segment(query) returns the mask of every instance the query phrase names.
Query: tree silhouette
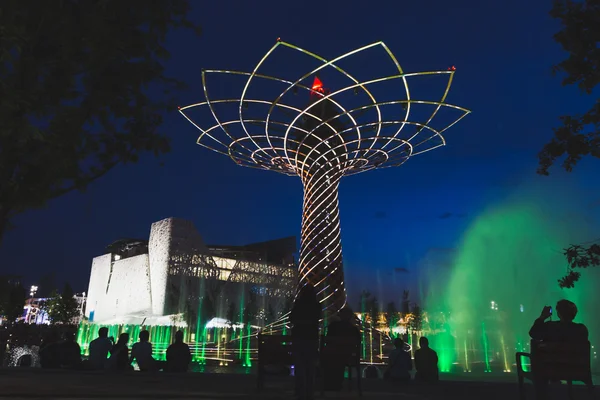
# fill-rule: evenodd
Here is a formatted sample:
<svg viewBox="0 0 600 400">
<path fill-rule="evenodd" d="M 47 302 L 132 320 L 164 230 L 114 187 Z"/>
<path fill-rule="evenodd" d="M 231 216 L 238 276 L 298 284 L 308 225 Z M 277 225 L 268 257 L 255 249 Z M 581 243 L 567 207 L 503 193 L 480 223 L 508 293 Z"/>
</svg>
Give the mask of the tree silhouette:
<svg viewBox="0 0 600 400">
<path fill-rule="evenodd" d="M 9 276 L 0 277 L 0 316 L 4 316 L 10 324 L 14 323 L 19 317 L 23 315 L 26 296 L 26 291 L 20 282 L 19 277 Z"/>
<path fill-rule="evenodd" d="M 33 3 L 16 0 L 7 0 L 2 3 L 0 15 L 0 180 L 0 243 L 14 216 L 27 210 L 44 206 L 49 200 L 74 190 L 84 190 L 90 183 L 104 175 L 118 164 L 136 162 L 142 153 L 149 152 L 157 156 L 170 150 L 166 136 L 158 131 L 164 111 L 173 111 L 172 91 L 182 88 L 182 83 L 165 75 L 163 63 L 170 56 L 164 44 L 168 29 L 183 27 L 200 31 L 186 16 L 190 8 L 189 0 L 175 0 L 150 2 L 139 0 L 40 1 Z"/>
<path fill-rule="evenodd" d="M 378 303 L 377 299 L 367 290 L 363 290 L 360 295 L 359 300 L 359 309 L 363 316 L 362 320 L 364 325 L 367 316 L 370 320 L 371 328 L 375 327 L 376 322 L 377 324 L 379 310 Z"/>
<path fill-rule="evenodd" d="M 236 322 L 236 306 L 235 302 L 231 301 L 230 301 L 227 308 L 226 315 L 226 319 L 232 323 L 232 324 Z"/>
<path fill-rule="evenodd" d="M 390 336 L 392 336 L 393 330 L 397 325 L 399 320 L 399 313 L 394 302 L 389 302 L 386 308 L 386 318 L 390 331 Z"/>
<path fill-rule="evenodd" d="M 409 290 L 405 290 L 403 291 L 402 300 L 402 308 L 401 312 L 405 318 L 411 312 L 410 307 L 410 294 Z"/>
<path fill-rule="evenodd" d="M 256 294 L 251 290 L 247 291 L 247 295 L 242 316 L 243 322 L 246 325 L 254 323 L 258 312 L 258 308 Z"/>
<path fill-rule="evenodd" d="M 563 29 L 554 35 L 554 39 L 559 43 L 568 54 L 568 58 L 553 67 L 553 72 L 566 74 L 563 80 L 563 85 L 577 84 L 583 93 L 591 94 L 600 81 L 600 49 L 598 45 L 600 38 L 600 7 L 597 0 L 588 0 L 581 2 L 576 2 L 569 0 L 555 0 L 554 5 L 550 13 L 552 17 L 559 19 Z M 571 171 L 581 158 L 589 155 L 600 159 L 600 99 L 597 99 L 593 107 L 583 114 L 560 117 L 562 125 L 554 130 L 554 137 L 542 150 L 539 155 L 539 166 L 538 173 L 548 175 L 549 168 L 560 158 L 566 156 L 562 166 L 567 171 Z"/>
<path fill-rule="evenodd" d="M 46 305 L 49 318 L 53 324 L 73 324 L 80 313 L 79 306 L 77 300 L 75 299 L 73 291 L 70 285 L 66 283 L 63 289 L 62 293 L 55 292 L 51 298 L 47 301 Z"/>
<path fill-rule="evenodd" d="M 410 328 L 412 332 L 417 332 L 422 330 L 423 320 L 423 315 L 421 307 L 418 304 L 414 304 L 412 308 L 412 317 L 410 321 Z"/>
<path fill-rule="evenodd" d="M 371 328 L 376 328 L 377 322 L 378 324 L 379 310 L 379 304 L 377 299 L 374 295 L 369 298 L 368 305 L 368 312 L 371 323 Z"/>
<path fill-rule="evenodd" d="M 553 73 L 564 73 L 563 85 L 577 84 L 580 90 L 589 96 L 600 82 L 600 19 L 600 6 L 597 0 L 588 0 L 577 2 L 570 0 L 555 0 L 550 15 L 561 21 L 562 29 L 553 36 L 568 54 L 568 58 L 553 67 Z M 549 170 L 559 158 L 565 157 L 562 166 L 566 171 L 571 172 L 576 164 L 585 156 L 600 158 L 600 99 L 596 99 L 595 104 L 584 114 L 561 116 L 562 125 L 554 129 L 554 136 L 550 142 L 545 145 L 539 155 L 539 163 L 538 174 L 549 175 Z M 560 288 L 573 287 L 580 277 L 580 273 L 574 269 L 600 266 L 600 248 L 597 243 L 590 246 L 572 245 L 564 251 L 570 267 L 566 276 L 558 280 Z"/>
</svg>

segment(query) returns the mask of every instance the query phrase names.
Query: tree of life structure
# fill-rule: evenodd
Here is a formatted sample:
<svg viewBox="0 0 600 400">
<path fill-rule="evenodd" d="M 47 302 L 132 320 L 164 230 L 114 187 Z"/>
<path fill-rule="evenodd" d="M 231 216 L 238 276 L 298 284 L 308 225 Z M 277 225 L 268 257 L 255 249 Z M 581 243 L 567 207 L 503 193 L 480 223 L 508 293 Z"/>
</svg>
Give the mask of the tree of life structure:
<svg viewBox="0 0 600 400">
<path fill-rule="evenodd" d="M 223 70 L 202 70 L 202 79 L 205 101 L 179 108 L 180 113 L 201 132 L 197 144 L 230 157 L 238 165 L 275 171 L 283 174 L 300 176 L 304 191 L 298 289 L 310 282 L 316 289 L 324 311 L 337 311 L 346 303 L 340 231 L 338 189 L 341 177 L 374 169 L 401 165 L 411 157 L 445 145 L 444 132 L 469 113 L 468 109 L 445 103 L 456 69 L 410 73 L 404 72 L 394 55 L 382 41 L 353 50 L 329 61 L 313 53 L 278 39 L 276 43 L 250 72 Z M 263 73 L 267 60 L 273 57 L 277 50 L 295 51 L 317 63 L 316 67 L 291 79 Z M 367 52 L 377 51 L 387 60 L 392 73 L 360 80 L 342 67 L 343 63 Z M 437 101 L 414 97 L 409 82 L 426 77 L 441 77 L 444 81 Z M 240 86 L 220 86 L 218 91 L 233 87 L 238 88 L 233 97 L 217 98 L 209 96 L 207 82 L 215 76 L 243 79 Z M 215 124 L 201 126 L 192 115 L 201 108 Z M 325 89 L 323 73 L 337 74 L 336 90 Z M 363 73 L 370 70 L 375 57 L 368 57 L 369 65 L 360 64 Z M 285 99 L 304 97 L 304 104 L 297 105 Z M 260 87 L 259 95 L 255 97 L 249 93 L 254 86 Z M 276 91 L 270 92 L 265 86 L 277 86 Z M 299 90 L 309 96 L 298 96 Z M 393 88 L 394 81 L 399 90 Z"/>
</svg>

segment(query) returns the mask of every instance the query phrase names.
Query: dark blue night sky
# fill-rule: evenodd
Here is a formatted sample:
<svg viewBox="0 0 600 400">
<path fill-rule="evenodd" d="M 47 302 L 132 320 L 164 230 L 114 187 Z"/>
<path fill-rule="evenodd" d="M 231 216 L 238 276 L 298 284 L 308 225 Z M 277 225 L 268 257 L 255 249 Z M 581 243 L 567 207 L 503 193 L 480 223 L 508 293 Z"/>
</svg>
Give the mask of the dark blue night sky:
<svg viewBox="0 0 600 400">
<path fill-rule="evenodd" d="M 558 125 L 558 115 L 585 111 L 593 100 L 580 94 L 575 87 L 561 87 L 561 78 L 551 76 L 550 67 L 566 56 L 551 37 L 560 27 L 549 15 L 550 0 L 456 1 L 369 2 L 353 1 L 291 2 L 267 0 L 257 1 L 224 1 L 195 2 L 193 18 L 201 24 L 205 33 L 197 40 L 187 32 L 173 32 L 167 46 L 172 53 L 167 72 L 190 84 L 190 88 L 179 95 L 180 105 L 202 101 L 200 68 L 219 68 L 250 70 L 278 37 L 330 59 L 360 46 L 383 39 L 406 71 L 439 70 L 455 64 L 457 71 L 448 102 L 472 109 L 472 113 L 447 132 L 447 146 L 411 159 L 400 168 L 374 171 L 343 179 L 340 190 L 342 235 L 349 292 L 376 288 L 375 270 L 386 278 L 394 268 L 405 267 L 411 272 L 395 279 L 398 286 L 409 285 L 419 260 L 432 248 L 454 248 L 473 219 L 491 205 L 528 187 L 539 187 L 557 202 L 557 212 L 600 223 L 600 189 L 586 187 L 597 181 L 598 160 L 584 160 L 570 176 L 555 167 L 550 177 L 536 177 L 537 153 L 552 134 L 552 127 Z M 86 290 L 92 258 L 101 254 L 108 243 L 123 237 L 147 238 L 151 222 L 172 216 L 192 220 L 207 243 L 241 244 L 300 234 L 302 191 L 300 179 L 237 166 L 225 157 L 195 145 L 197 131 L 174 110 L 165 117 L 163 129 L 172 141 L 172 152 L 163 158 L 164 166 L 148 155 L 135 165 L 119 166 L 83 194 L 73 193 L 51 202 L 45 209 L 28 212 L 15 219 L 16 229 L 8 233 L 0 252 L 6 272 L 24 274 L 27 283 L 35 283 L 40 274 L 56 270 L 59 281 L 69 280 L 76 290 Z"/>
</svg>

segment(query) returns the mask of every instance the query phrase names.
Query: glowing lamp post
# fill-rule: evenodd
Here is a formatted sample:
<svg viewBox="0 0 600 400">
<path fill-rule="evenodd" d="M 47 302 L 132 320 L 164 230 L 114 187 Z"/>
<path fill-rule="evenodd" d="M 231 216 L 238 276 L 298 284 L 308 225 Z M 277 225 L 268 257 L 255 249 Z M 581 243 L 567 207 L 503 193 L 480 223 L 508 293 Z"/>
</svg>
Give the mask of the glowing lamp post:
<svg viewBox="0 0 600 400">
<path fill-rule="evenodd" d="M 299 287 L 309 283 L 315 286 L 324 310 L 335 311 L 344 306 L 346 299 L 343 270 L 338 201 L 338 186 L 342 177 L 377 168 L 399 166 L 413 156 L 445 145 L 444 132 L 469 113 L 467 109 L 445 103 L 456 68 L 451 67 L 446 70 L 411 73 L 404 72 L 395 57 L 382 41 L 352 51 L 329 61 L 313 53 L 277 39 L 276 43 L 250 72 L 223 70 L 202 70 L 202 78 L 205 101 L 179 108 L 180 113 L 201 132 L 196 143 L 229 157 L 238 165 L 263 169 L 300 177 L 304 190 L 299 269 Z M 319 64 L 316 68 L 292 78 L 263 73 L 267 62 L 277 49 L 293 50 Z M 359 55 L 376 52 L 385 58 L 390 66 L 390 74 L 360 80 L 341 66 Z M 206 84 L 216 76 L 243 79 L 239 93 L 232 98 L 212 98 Z M 444 78 L 437 100 L 417 97 L 409 89 L 409 82 L 429 77 Z M 331 91 L 325 87 L 323 73 L 337 73 L 337 89 Z M 370 57 L 371 64 L 362 67 L 361 75 L 370 72 L 377 62 L 376 57 Z M 195 115 L 203 111 L 207 113 L 205 119 Z M 213 119 L 215 123 L 207 126 L 206 119 Z M 296 96 L 300 90 L 309 96 Z M 221 91 L 232 86 L 221 85 Z"/>
</svg>

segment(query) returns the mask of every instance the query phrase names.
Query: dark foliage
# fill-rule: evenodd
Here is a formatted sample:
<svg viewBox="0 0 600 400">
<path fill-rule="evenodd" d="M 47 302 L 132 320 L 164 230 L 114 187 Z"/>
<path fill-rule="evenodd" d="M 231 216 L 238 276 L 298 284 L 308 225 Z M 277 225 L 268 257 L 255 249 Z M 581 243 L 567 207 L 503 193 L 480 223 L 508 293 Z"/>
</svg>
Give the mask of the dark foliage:
<svg viewBox="0 0 600 400">
<path fill-rule="evenodd" d="M 368 306 L 368 312 L 371 323 L 371 325 L 374 329 L 377 326 L 379 313 L 379 304 L 377 299 L 373 296 L 369 299 Z"/>
<path fill-rule="evenodd" d="M 387 304 L 386 311 L 386 318 L 390 331 L 398 324 L 399 319 L 399 315 L 398 311 L 394 302 L 390 302 Z"/>
<path fill-rule="evenodd" d="M 247 292 L 247 296 L 242 315 L 242 319 L 244 324 L 254 324 L 258 311 L 257 297 L 255 293 L 251 290 Z"/>
<path fill-rule="evenodd" d="M 47 311 L 51 321 L 54 324 L 73 324 L 76 318 L 79 316 L 80 312 L 77 300 L 74 297 L 74 293 L 70 285 L 66 283 L 61 294 L 55 292 L 53 296 L 49 299 L 46 304 Z"/>
<path fill-rule="evenodd" d="M 404 316 L 405 316 L 411 313 L 410 307 L 410 293 L 407 289 L 403 291 L 402 300 L 402 307 L 401 311 Z"/>
<path fill-rule="evenodd" d="M 0 5 L 0 148 L 0 241 L 14 216 L 27 210 L 44 206 L 49 200 L 74 190 L 81 190 L 119 164 L 136 162 L 142 153 L 148 152 L 158 156 L 170 150 L 167 137 L 159 131 L 163 113 L 175 109 L 172 92 L 182 87 L 181 82 L 166 76 L 163 64 L 170 56 L 164 45 L 167 32 L 174 28 L 190 28 L 198 32 L 198 27 L 186 18 L 190 7 L 189 0 L 149 1 L 135 0 L 93 0 L 33 1 L 5 0 Z"/>
<path fill-rule="evenodd" d="M 416 304 L 414 304 L 412 308 L 412 318 L 410 322 L 410 328 L 413 332 L 416 331 L 420 331 L 422 330 L 423 322 L 423 314 L 422 310 L 420 306 Z"/>
<path fill-rule="evenodd" d="M 9 323 L 14 323 L 23 313 L 26 296 L 26 291 L 17 277 L 6 277 L 0 277 L 0 316 L 4 316 Z"/>
<path fill-rule="evenodd" d="M 553 36 L 568 54 L 568 58 L 553 67 L 553 73 L 564 73 L 563 85 L 576 84 L 584 94 L 592 94 L 600 82 L 600 1 L 596 0 L 575 1 L 571 0 L 555 0 L 550 15 L 561 21 L 562 29 Z M 560 158 L 564 157 L 563 168 L 570 172 L 582 157 L 589 156 L 600 158 L 600 99 L 596 99 L 595 103 L 585 114 L 561 116 L 562 125 L 554 129 L 554 138 L 539 152 L 539 174 L 548 175 L 550 167 Z M 572 288 L 582 275 L 575 269 L 600 266 L 598 258 L 598 244 L 590 246 L 574 245 L 564 250 L 569 264 L 567 275 L 559 280 L 560 288 Z"/>
<path fill-rule="evenodd" d="M 235 302 L 229 302 L 226 313 L 226 319 L 232 323 L 236 323 L 237 308 Z"/>
<path fill-rule="evenodd" d="M 600 81 L 600 4 L 599 0 L 574 1 L 570 0 L 555 0 L 554 6 L 551 11 L 551 16 L 561 21 L 562 29 L 553 37 L 568 54 L 568 58 L 553 67 L 553 73 L 564 73 L 563 85 L 577 84 L 584 93 L 591 94 Z M 580 159 L 585 156 L 591 156 L 600 158 L 600 99 L 597 99 L 591 109 L 583 114 L 560 117 L 562 125 L 554 129 L 554 137 L 542 150 L 539 154 L 539 163 L 538 174 L 547 175 L 549 168 L 560 158 L 565 157 L 562 167 L 570 172 Z"/>
<path fill-rule="evenodd" d="M 368 291 L 364 289 L 361 293 L 359 301 L 359 309 L 363 316 L 363 324 L 366 319 L 365 317 L 368 316 L 371 322 L 372 329 L 377 323 L 379 308 L 377 298 Z"/>
<path fill-rule="evenodd" d="M 575 269 L 584 269 L 590 267 L 596 267 L 600 266 L 600 244 L 594 244 L 588 247 L 580 245 L 573 245 L 566 249 L 564 253 L 569 264 L 569 269 L 566 276 L 558 280 L 560 288 L 573 288 L 576 281 L 578 281 L 581 275 L 582 274 Z"/>
</svg>

